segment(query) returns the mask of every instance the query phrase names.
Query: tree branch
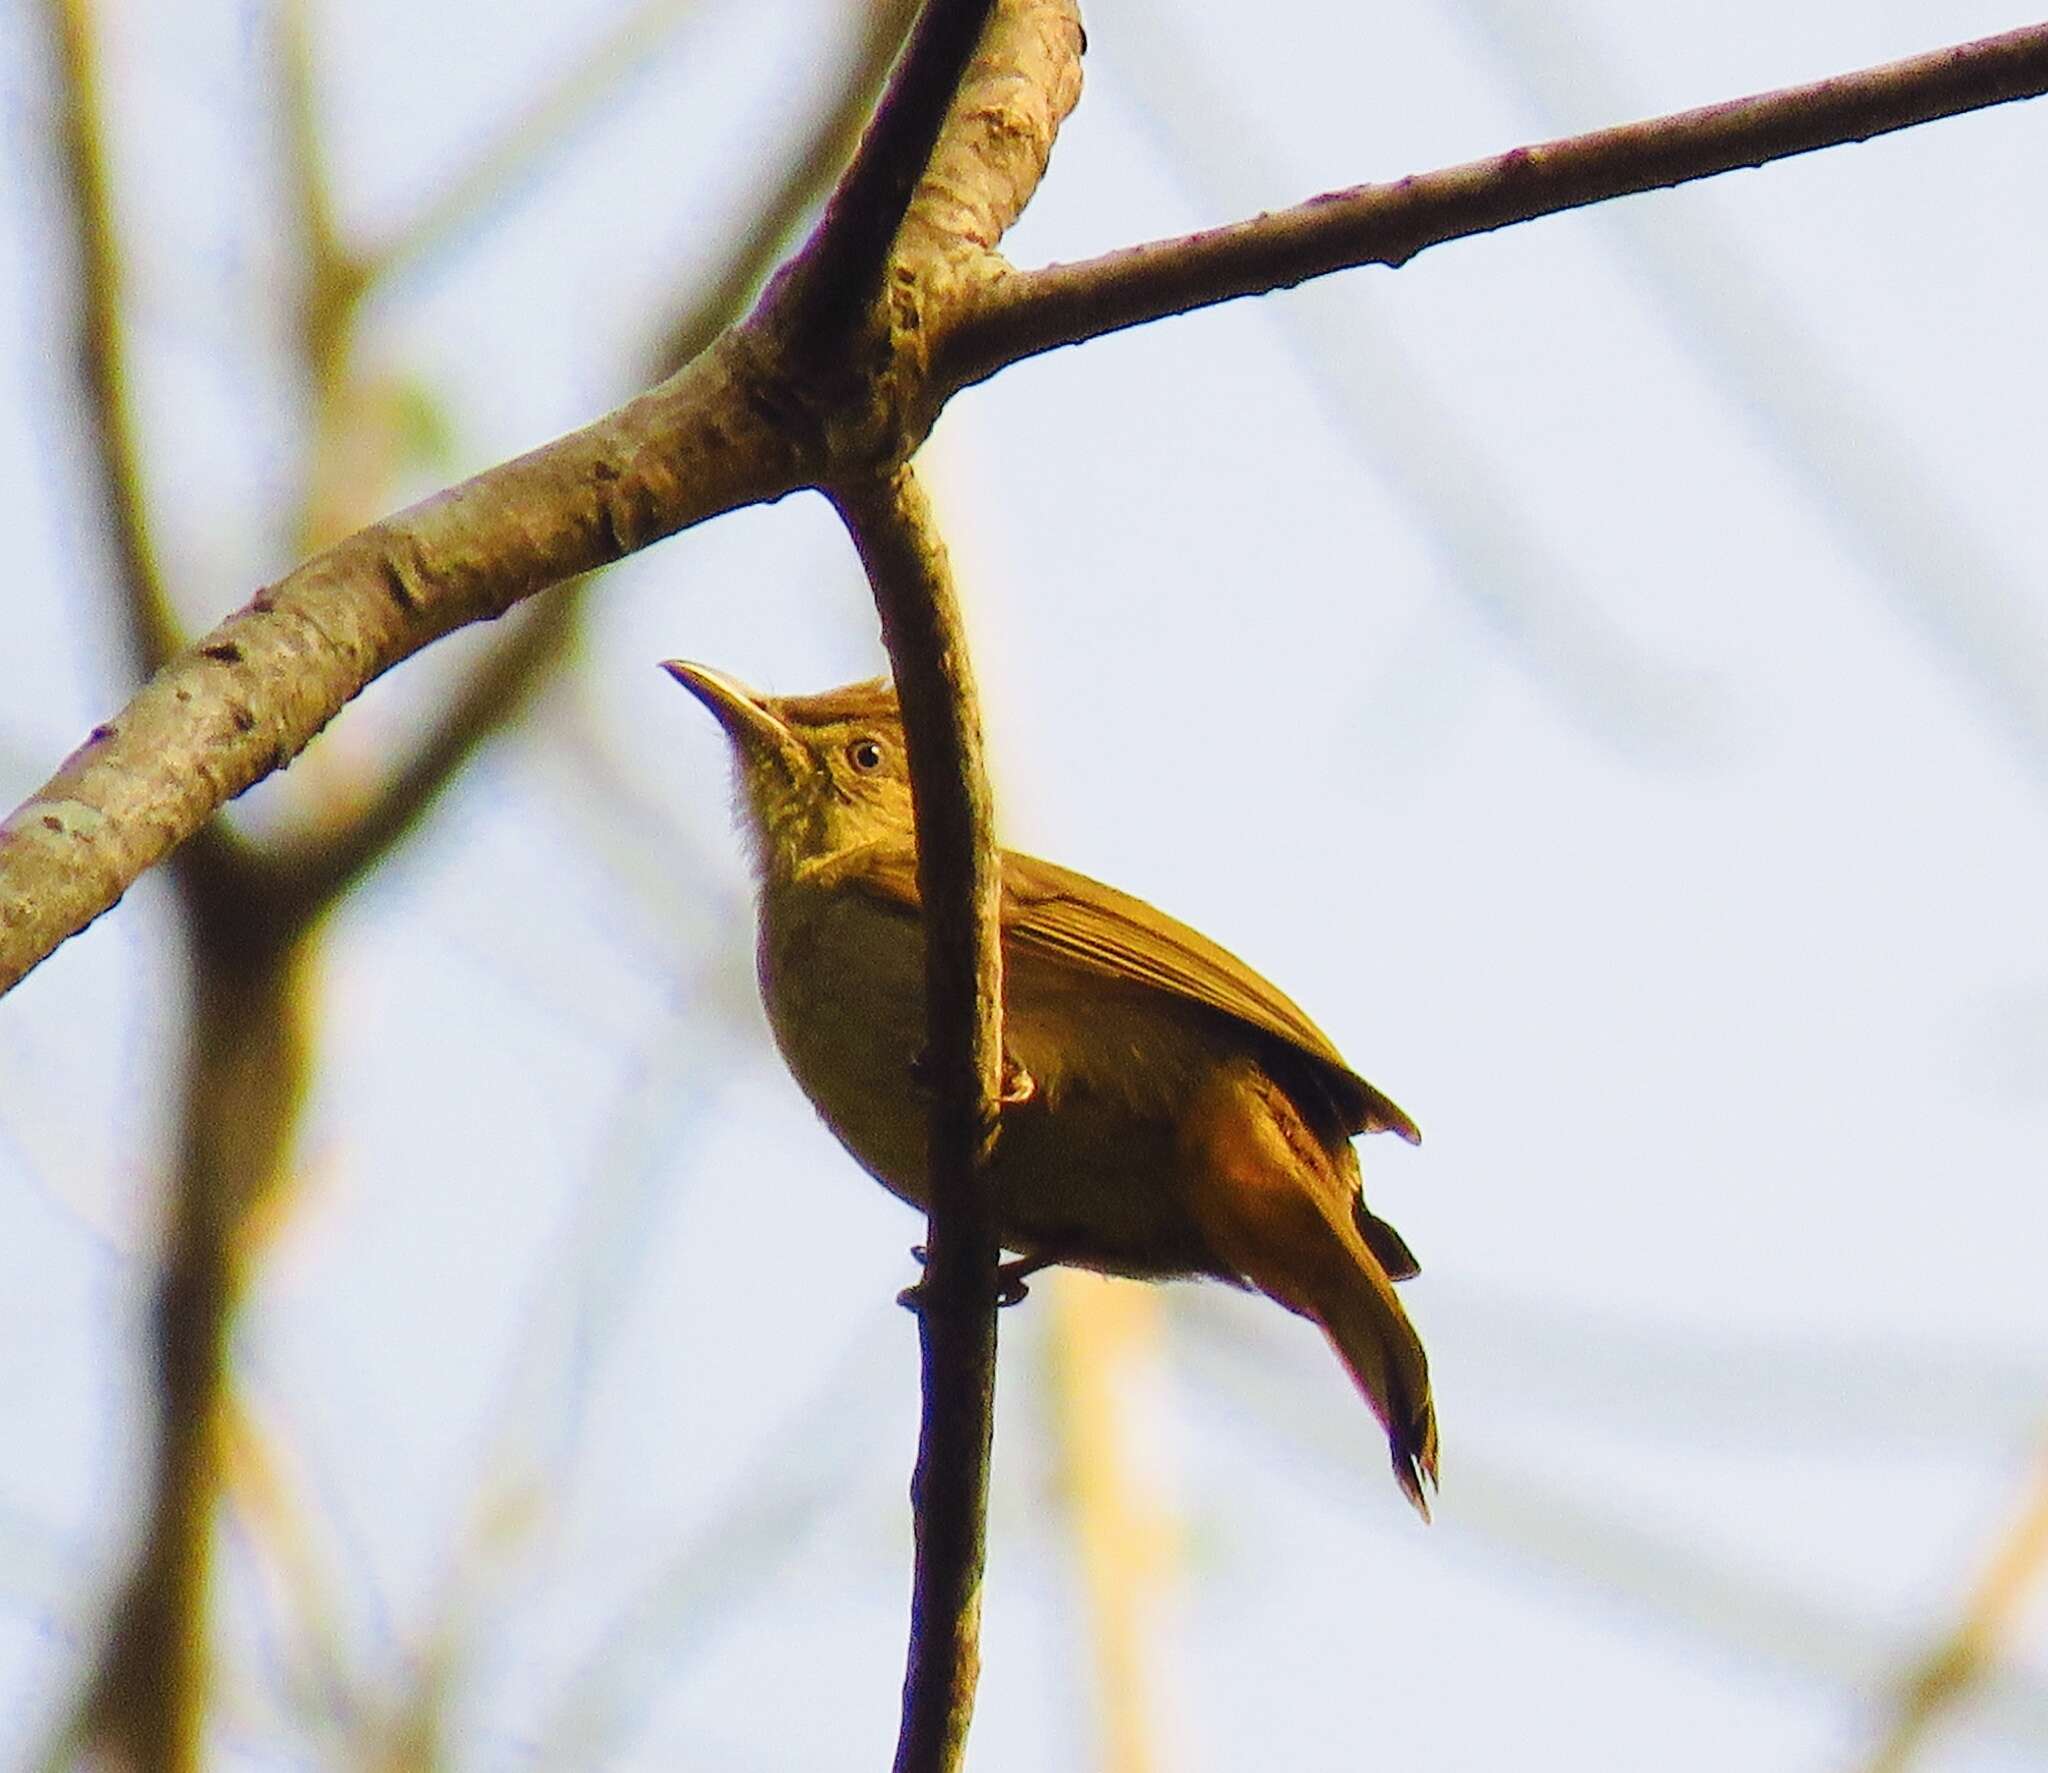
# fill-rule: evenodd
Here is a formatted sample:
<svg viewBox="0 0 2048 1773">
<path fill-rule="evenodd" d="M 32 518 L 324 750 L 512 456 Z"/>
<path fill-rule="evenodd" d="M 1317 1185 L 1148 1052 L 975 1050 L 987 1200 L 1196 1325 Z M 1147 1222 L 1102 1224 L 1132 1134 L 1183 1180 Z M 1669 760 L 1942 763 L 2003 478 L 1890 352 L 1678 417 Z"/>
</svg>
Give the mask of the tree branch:
<svg viewBox="0 0 2048 1773">
<path fill-rule="evenodd" d="M 1080 99 L 1085 34 L 1075 0 L 1004 0 L 995 13 L 904 218 L 895 246 L 896 260 L 917 263 L 928 279 L 935 268 L 964 261 L 986 276 L 1007 271 L 993 250 L 1021 214 L 1042 181 L 1059 128 Z"/>
<path fill-rule="evenodd" d="M 1933 1647 L 1906 1679 L 1893 1722 L 1869 1763 L 1869 1773 L 1903 1773 L 1939 1717 L 1982 1684 L 1995 1665 L 2001 1642 L 2009 1636 L 2031 1591 L 2048 1566 L 2048 1456 L 2036 1465 L 2024 1506 L 1977 1583 L 1953 1629 Z"/>
<path fill-rule="evenodd" d="M 869 0 L 863 34 L 843 78 L 836 101 L 817 120 L 806 140 L 792 153 L 774 190 L 763 202 L 705 299 L 668 329 L 657 355 L 663 374 L 687 361 L 707 346 L 726 320 L 741 312 L 779 262 L 794 230 L 836 170 L 846 167 L 909 28 L 916 0 Z"/>
<path fill-rule="evenodd" d="M 926 0 L 876 114 L 797 266 L 798 282 L 790 293 L 790 320 L 795 333 L 816 343 L 839 339 L 871 307 L 880 289 L 891 246 L 940 136 L 977 45 L 995 7 L 995 0 Z"/>
<path fill-rule="evenodd" d="M 114 224 L 100 110 L 100 82 L 87 0 L 47 0 L 48 21 L 57 46 L 63 90 L 56 111 L 58 155 L 68 187 L 64 208 L 75 228 L 78 365 L 87 395 L 82 406 L 116 560 L 130 649 L 138 678 L 146 678 L 182 646 L 183 640 L 152 540 L 137 431 L 130 398 L 122 313 L 123 277 Z"/>
<path fill-rule="evenodd" d="M 285 762 L 365 683 L 441 634 L 713 514 L 906 459 L 952 392 L 1021 357 L 1141 321 L 1366 262 L 1400 263 L 1429 244 L 1632 191 L 1649 189 L 2048 90 L 2048 24 L 1819 84 L 1556 143 L 1382 187 L 1347 192 L 1265 219 L 1080 265 L 1005 276 L 977 239 L 948 234 L 941 212 L 971 168 L 953 149 L 953 131 L 985 132 L 1003 151 L 957 219 L 1001 227 L 1030 188 L 1074 82 L 1078 27 L 1070 0 L 1005 0 L 974 72 L 910 217 L 931 197 L 929 248 L 904 255 L 899 281 L 914 306 L 879 340 L 876 357 L 820 377 L 815 342 L 792 331 L 803 309 L 771 291 L 754 318 L 666 383 L 596 424 L 363 531 L 309 562 L 164 671 L 0 828 L 0 991 L 113 902 L 141 871 L 196 829 L 224 799 Z M 854 196 L 865 180 L 896 192 L 901 178 L 870 170 L 848 185 L 832 209 L 866 222 L 828 220 L 793 269 L 874 243 L 876 206 Z M 855 165 L 907 165 L 931 107 L 922 72 L 898 120 L 874 130 Z M 961 280 L 961 257 L 990 275 Z"/>
<path fill-rule="evenodd" d="M 798 446 L 780 434 L 759 404 L 749 337 L 740 332 L 657 388 L 586 428 L 435 496 L 324 551 L 263 592 L 157 674 L 114 720 L 101 726 L 0 829 L 0 993 L 58 944 L 110 907 L 144 870 L 199 828 L 224 801 L 293 758 L 344 704 L 381 673 L 455 627 L 502 614 L 526 597 L 722 511 L 778 497 L 808 480 Z"/>
<path fill-rule="evenodd" d="M 925 1278 L 917 1294 L 924 1367 L 924 1412 L 912 1491 L 916 1545 L 908 1661 L 896 1773 L 937 1773 L 959 1766 L 979 1672 L 979 1628 L 996 1352 L 996 1237 L 981 1175 L 996 1135 L 1001 1044 L 1000 873 L 972 674 L 946 553 L 922 489 L 906 466 L 881 479 L 831 489 L 873 587 L 904 715 L 917 827 L 917 876 L 926 936 L 927 1034 L 934 1092 L 930 1142 L 931 1201 Z"/>
<path fill-rule="evenodd" d="M 335 832 L 291 841 L 265 855 L 268 885 L 309 918 L 319 914 L 372 869 L 414 829 L 477 750 L 518 718 L 564 655 L 578 629 L 587 579 L 579 579 L 536 604 L 477 662 L 400 768 L 379 786 L 374 796 Z"/>
<path fill-rule="evenodd" d="M 951 392 L 1026 357 L 1178 313 L 1283 288 L 1329 272 L 1372 264 L 1399 267 L 1428 247 L 1620 196 L 1656 190 L 2048 92 L 2048 24 L 2040 24 L 1834 78 L 1529 147 L 1394 182 L 1329 193 L 1288 209 L 1178 239 L 1159 241 L 1085 261 L 1011 275 L 985 288 L 953 321 L 938 354 L 937 375 Z"/>
</svg>

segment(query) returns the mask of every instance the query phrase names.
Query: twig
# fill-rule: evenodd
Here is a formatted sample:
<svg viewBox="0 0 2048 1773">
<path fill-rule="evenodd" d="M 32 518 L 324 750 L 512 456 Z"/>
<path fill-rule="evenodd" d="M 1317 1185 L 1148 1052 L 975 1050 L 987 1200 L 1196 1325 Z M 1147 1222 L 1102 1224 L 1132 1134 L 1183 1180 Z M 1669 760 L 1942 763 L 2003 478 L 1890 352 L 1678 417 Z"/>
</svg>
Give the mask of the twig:
<svg viewBox="0 0 2048 1773">
<path fill-rule="evenodd" d="M 802 484 L 797 450 L 740 390 L 751 378 L 739 347 L 703 354 L 675 378 L 594 424 L 354 534 L 258 595 L 144 686 L 116 719 L 102 725 L 0 829 L 0 993 L 66 938 L 112 906 L 142 872 L 201 827 L 225 800 L 288 763 L 367 682 L 454 628 L 502 614 L 524 598 L 721 511 L 776 498 Z"/>
<path fill-rule="evenodd" d="M 347 370 L 356 313 L 376 274 L 373 267 L 346 249 L 338 220 L 320 122 L 309 0 L 284 0 L 277 22 L 280 101 L 285 120 L 287 188 L 291 196 L 303 257 L 299 342 L 314 394 L 316 433 L 326 431 Z"/>
<path fill-rule="evenodd" d="M 2048 24 L 2040 24 L 1822 81 L 1513 150 L 1498 156 L 1384 184 L 1333 192 L 1254 219 L 1070 264 L 1015 274 L 985 289 L 959 319 L 942 347 L 938 374 L 950 388 L 971 384 L 1020 359 L 1173 314 L 1291 286 L 1312 277 L 1371 264 L 1399 267 L 1428 247 L 1616 197 L 1656 190 L 2048 92 Z"/>
<path fill-rule="evenodd" d="M 137 429 L 129 394 L 123 319 L 123 274 L 115 230 L 100 112 L 100 85 L 88 0 L 46 0 L 49 25 L 57 46 L 63 88 L 56 110 L 59 157 L 68 185 L 65 209 L 75 227 L 78 363 L 88 398 L 82 403 L 116 560 L 130 648 L 138 678 L 146 678 L 183 647 L 183 639 L 152 540 Z"/>
<path fill-rule="evenodd" d="M 996 1352 L 996 1233 L 980 1175 L 996 1136 L 1001 1043 L 1000 873 L 972 674 L 945 550 L 923 490 L 906 466 L 884 479 L 830 489 L 873 586 L 904 717 L 917 829 L 917 874 L 926 938 L 927 1033 L 933 1089 L 930 1147 L 931 1209 L 919 1319 L 924 1368 L 924 1408 L 913 1491 L 916 1547 L 909 1650 L 895 1773 L 942 1773 L 961 1762 L 979 1669 L 979 1631 Z"/>
<path fill-rule="evenodd" d="M 1905 1682 L 1892 1726 L 1868 1764 L 1868 1773 L 1903 1773 L 1935 1723 L 1982 1682 L 2030 1591 L 2048 1567 L 2048 1455 L 2038 1462 L 2023 1509 L 1974 1589 L 1952 1631 L 1928 1653 Z"/>
</svg>

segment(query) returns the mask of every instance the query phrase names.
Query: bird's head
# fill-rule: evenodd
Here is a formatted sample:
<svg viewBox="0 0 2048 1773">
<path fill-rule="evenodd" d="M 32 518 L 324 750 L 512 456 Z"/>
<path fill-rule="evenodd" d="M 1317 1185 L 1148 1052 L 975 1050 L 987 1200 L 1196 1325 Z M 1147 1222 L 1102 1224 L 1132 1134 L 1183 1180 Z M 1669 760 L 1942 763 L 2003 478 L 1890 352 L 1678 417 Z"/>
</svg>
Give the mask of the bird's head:
<svg viewBox="0 0 2048 1773">
<path fill-rule="evenodd" d="M 671 659 L 662 667 L 709 708 L 733 746 L 738 796 L 764 880 L 788 880 L 877 843 L 908 843 L 914 828 L 901 716 L 895 691 L 885 680 L 871 680 L 809 696 L 767 697 L 706 666 Z"/>
</svg>

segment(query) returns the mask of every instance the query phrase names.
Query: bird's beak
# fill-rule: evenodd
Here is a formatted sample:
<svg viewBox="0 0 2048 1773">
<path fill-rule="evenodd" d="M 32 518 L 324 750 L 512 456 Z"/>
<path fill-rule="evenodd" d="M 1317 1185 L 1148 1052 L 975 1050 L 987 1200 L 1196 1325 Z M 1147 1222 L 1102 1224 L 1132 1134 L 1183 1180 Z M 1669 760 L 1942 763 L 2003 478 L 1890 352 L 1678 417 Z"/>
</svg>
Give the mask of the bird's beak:
<svg viewBox="0 0 2048 1773">
<path fill-rule="evenodd" d="M 788 726 L 774 714 L 760 695 L 737 680 L 704 666 L 681 660 L 662 661 L 662 668 L 703 703 L 742 752 L 755 759 L 773 758 L 790 764 L 803 750 Z"/>
</svg>

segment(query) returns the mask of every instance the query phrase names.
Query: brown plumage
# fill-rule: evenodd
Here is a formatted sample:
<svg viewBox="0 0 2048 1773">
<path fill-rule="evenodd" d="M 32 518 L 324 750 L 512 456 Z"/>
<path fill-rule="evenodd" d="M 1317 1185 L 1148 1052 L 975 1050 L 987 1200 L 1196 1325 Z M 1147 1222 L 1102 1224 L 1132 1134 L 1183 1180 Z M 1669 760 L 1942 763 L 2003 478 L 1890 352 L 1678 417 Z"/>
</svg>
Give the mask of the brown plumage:
<svg viewBox="0 0 2048 1773">
<path fill-rule="evenodd" d="M 1417 1272 L 1405 1242 L 1365 1207 L 1352 1134 L 1383 1131 L 1419 1138 L 1407 1114 L 1354 1070 L 1292 1000 L 1223 948 L 1144 902 L 1047 861 L 1005 851 L 1002 887 L 1006 1059 L 1019 1073 L 1023 1099 L 1006 1108 L 989 1176 L 1001 1241 L 1020 1256 L 1145 1278 L 1204 1274 L 1251 1286 L 1319 1325 L 1386 1429 L 1397 1479 L 1420 1511 L 1437 1471 L 1437 1434 L 1424 1353 L 1391 1284 Z M 667 667 L 717 715 L 733 740 L 761 876 L 760 974 L 770 1020 L 790 1068 L 842 1143 L 891 1192 L 926 1206 L 923 1106 L 910 1074 L 922 1037 L 922 939 L 900 715 L 888 686 L 868 683 L 809 697 L 765 698 L 699 666 Z"/>
</svg>

